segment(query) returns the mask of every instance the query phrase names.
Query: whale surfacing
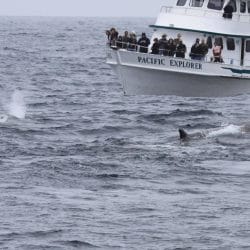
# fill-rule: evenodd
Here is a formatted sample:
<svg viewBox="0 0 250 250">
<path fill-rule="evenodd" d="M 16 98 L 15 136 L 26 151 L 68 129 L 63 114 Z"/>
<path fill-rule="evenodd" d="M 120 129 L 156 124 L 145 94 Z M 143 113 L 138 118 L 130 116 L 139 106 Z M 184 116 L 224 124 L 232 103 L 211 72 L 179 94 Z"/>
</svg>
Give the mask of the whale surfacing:
<svg viewBox="0 0 250 250">
<path fill-rule="evenodd" d="M 243 125 L 234 125 L 232 124 L 225 126 L 213 129 L 208 129 L 201 132 L 190 133 L 190 134 L 185 131 L 184 129 L 180 128 L 179 131 L 179 136 L 180 140 L 198 139 L 207 138 L 212 138 L 229 135 L 237 135 L 241 134 L 250 133 L 250 124 L 248 123 L 247 123 Z"/>
<path fill-rule="evenodd" d="M 188 135 L 184 129 L 179 129 L 179 135 L 181 140 L 187 140 L 188 139 Z"/>
</svg>

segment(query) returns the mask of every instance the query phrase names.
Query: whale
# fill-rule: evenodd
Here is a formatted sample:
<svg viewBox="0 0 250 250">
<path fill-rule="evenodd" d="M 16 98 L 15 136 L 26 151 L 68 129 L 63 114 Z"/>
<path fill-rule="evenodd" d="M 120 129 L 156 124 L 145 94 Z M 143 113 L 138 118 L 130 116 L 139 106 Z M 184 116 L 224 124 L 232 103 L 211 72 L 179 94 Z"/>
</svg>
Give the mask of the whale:
<svg viewBox="0 0 250 250">
<path fill-rule="evenodd" d="M 207 130 L 190 133 L 186 132 L 183 128 L 179 128 L 178 133 L 179 131 L 179 136 L 180 140 L 184 141 L 192 139 L 212 138 L 215 137 L 226 135 L 235 135 L 239 134 L 250 133 L 250 123 L 245 123 L 247 124 L 240 125 L 236 125 L 232 124 L 213 129 L 209 129 Z"/>
<path fill-rule="evenodd" d="M 180 140 L 187 141 L 185 140 L 196 139 L 201 139 L 206 137 L 205 133 L 203 132 L 187 133 L 184 129 L 180 128 L 179 131 L 179 136 Z"/>
</svg>

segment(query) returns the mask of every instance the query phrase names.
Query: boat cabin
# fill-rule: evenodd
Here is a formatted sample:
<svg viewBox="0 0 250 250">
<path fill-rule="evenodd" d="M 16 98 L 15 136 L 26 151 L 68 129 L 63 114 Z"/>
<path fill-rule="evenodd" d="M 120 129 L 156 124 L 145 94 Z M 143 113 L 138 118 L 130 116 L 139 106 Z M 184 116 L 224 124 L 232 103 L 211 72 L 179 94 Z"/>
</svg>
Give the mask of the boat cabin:
<svg viewBox="0 0 250 250">
<path fill-rule="evenodd" d="M 210 61 L 213 55 L 212 50 L 214 43 L 221 45 L 222 51 L 223 63 L 240 66 L 250 67 L 250 31 L 249 27 L 250 23 L 250 0 L 176 0 L 172 6 L 163 6 L 155 24 L 150 26 L 155 30 L 152 38 L 152 42 L 155 37 L 161 38 L 162 34 L 166 34 L 168 38 L 176 38 L 177 34 L 181 34 L 183 42 L 187 48 L 186 58 L 189 58 L 188 54 L 192 46 L 197 38 L 205 40 L 209 48 L 205 61 Z"/>
</svg>

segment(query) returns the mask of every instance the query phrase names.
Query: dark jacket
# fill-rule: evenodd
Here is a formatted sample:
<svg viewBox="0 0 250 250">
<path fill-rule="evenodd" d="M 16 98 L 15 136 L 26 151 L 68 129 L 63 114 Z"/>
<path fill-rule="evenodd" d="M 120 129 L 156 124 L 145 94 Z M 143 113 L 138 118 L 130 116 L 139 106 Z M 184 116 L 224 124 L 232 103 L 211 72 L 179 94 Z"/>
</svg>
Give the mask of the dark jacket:
<svg viewBox="0 0 250 250">
<path fill-rule="evenodd" d="M 223 17 L 226 18 L 230 18 L 231 19 L 232 18 L 232 14 L 234 10 L 232 6 L 229 4 L 225 6 L 224 9 Z"/>
<path fill-rule="evenodd" d="M 137 41 L 135 37 L 131 37 L 129 38 L 129 42 L 128 49 L 131 50 L 136 51 L 137 49 Z"/>
<path fill-rule="evenodd" d="M 206 56 L 206 55 L 208 52 L 208 48 L 207 44 L 205 44 L 201 43 L 199 46 L 199 51 L 200 51 L 202 56 Z"/>
<path fill-rule="evenodd" d="M 168 43 L 167 50 L 168 48 L 168 56 L 174 56 L 175 54 L 176 49 L 176 45 L 173 43 Z"/>
<path fill-rule="evenodd" d="M 159 41 L 155 41 L 153 44 L 151 50 L 152 48 L 152 52 L 150 53 L 155 54 L 159 54 Z"/>
<path fill-rule="evenodd" d="M 123 36 L 122 39 L 122 48 L 127 49 L 129 41 L 129 36 Z"/>
<path fill-rule="evenodd" d="M 168 54 L 167 49 L 168 51 L 168 43 L 167 39 L 160 39 L 159 42 L 159 52 L 162 56 L 163 55 L 167 56 Z"/>
<path fill-rule="evenodd" d="M 148 47 L 150 43 L 150 40 L 145 36 L 146 37 L 142 37 L 138 40 L 138 44 L 140 47 L 140 52 L 143 53 L 147 53 L 148 51 Z"/>
<path fill-rule="evenodd" d="M 176 49 L 176 57 L 185 58 L 186 49 L 186 45 L 182 43 L 179 43 L 179 44 Z"/>
</svg>

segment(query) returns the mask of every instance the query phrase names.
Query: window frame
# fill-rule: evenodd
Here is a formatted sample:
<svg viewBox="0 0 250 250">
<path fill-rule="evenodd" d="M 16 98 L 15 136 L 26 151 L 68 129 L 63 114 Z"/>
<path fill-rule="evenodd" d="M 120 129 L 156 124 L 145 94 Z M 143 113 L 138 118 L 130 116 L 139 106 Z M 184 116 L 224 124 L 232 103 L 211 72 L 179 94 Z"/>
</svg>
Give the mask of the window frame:
<svg viewBox="0 0 250 250">
<path fill-rule="evenodd" d="M 250 0 L 248 0 L 247 3 L 247 11 L 250 15 Z"/>
<path fill-rule="evenodd" d="M 235 39 L 231 37 L 227 37 L 229 38 L 226 38 L 226 42 L 227 50 L 230 51 L 235 51 L 236 45 L 235 47 L 236 42 L 235 44 Z M 231 41 L 232 44 L 230 44 Z"/>
<path fill-rule="evenodd" d="M 245 45 L 245 51 L 246 53 L 250 53 L 250 40 L 246 40 Z"/>
<path fill-rule="evenodd" d="M 240 3 L 240 13 L 246 13 L 247 8 L 247 4 L 246 0 L 241 0 Z M 242 5 L 244 2 L 244 11 L 242 11 Z"/>
<path fill-rule="evenodd" d="M 222 10 L 225 3 L 225 0 L 221 0 L 221 7 L 217 8 L 212 8 L 211 5 L 217 6 L 213 3 L 216 2 L 218 2 L 218 0 L 217 1 L 215 0 L 208 0 L 207 7 L 208 9 L 217 10 Z"/>
<path fill-rule="evenodd" d="M 209 49 L 212 49 L 213 47 L 213 40 L 211 36 L 208 36 L 206 40 L 206 43 Z"/>
<path fill-rule="evenodd" d="M 182 7 L 186 5 L 187 4 L 187 0 L 178 0 L 176 4 L 176 6 L 178 6 Z M 184 1 L 184 4 L 179 4 L 182 3 L 183 3 Z"/>
<path fill-rule="evenodd" d="M 204 4 L 204 1 L 206 0 L 190 0 L 189 6 L 191 7 L 198 8 L 202 8 Z M 200 2 L 201 3 L 202 1 L 202 4 L 198 6 L 194 5 L 198 2 Z"/>
</svg>

